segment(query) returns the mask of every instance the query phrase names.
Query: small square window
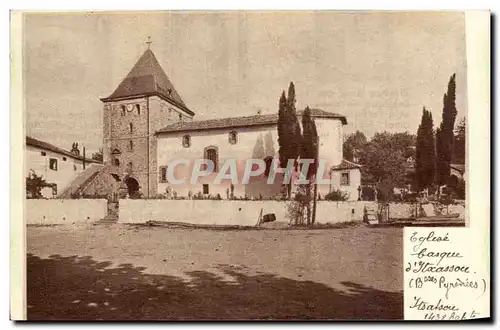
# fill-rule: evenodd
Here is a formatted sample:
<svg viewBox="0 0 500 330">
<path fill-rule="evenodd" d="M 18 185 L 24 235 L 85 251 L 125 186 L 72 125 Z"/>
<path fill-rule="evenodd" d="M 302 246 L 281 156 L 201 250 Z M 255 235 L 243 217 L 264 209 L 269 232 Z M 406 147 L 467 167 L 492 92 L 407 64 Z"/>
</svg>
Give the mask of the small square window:
<svg viewBox="0 0 500 330">
<path fill-rule="evenodd" d="M 349 178 L 350 180 L 349 176 L 349 172 L 344 172 L 342 173 L 341 174 L 341 178 L 340 183 L 342 186 L 346 186 L 350 185 Z"/>
<path fill-rule="evenodd" d="M 67 161 L 67 158 L 65 157 L 62 158 L 63 161 Z"/>
<path fill-rule="evenodd" d="M 46 156 L 46 152 L 45 151 L 41 151 L 41 155 L 44 156 Z"/>
<path fill-rule="evenodd" d="M 237 132 L 233 131 L 229 133 L 229 143 L 232 144 L 236 144 L 237 142 Z"/>
<path fill-rule="evenodd" d="M 209 195 L 209 185 L 207 184 L 203 184 L 203 194 L 207 195 L 208 193 Z"/>
<path fill-rule="evenodd" d="M 50 158 L 49 161 L 49 168 L 52 170 L 56 171 L 58 170 L 57 165 L 57 159 L 53 158 Z"/>
</svg>

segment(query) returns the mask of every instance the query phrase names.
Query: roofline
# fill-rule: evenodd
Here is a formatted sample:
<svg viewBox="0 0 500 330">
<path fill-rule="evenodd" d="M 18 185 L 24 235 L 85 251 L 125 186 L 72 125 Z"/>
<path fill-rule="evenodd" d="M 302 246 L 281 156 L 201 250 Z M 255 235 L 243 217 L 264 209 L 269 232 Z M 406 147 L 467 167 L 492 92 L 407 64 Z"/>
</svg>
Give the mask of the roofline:
<svg viewBox="0 0 500 330">
<path fill-rule="evenodd" d="M 248 124 L 232 126 L 211 127 L 209 128 L 194 128 L 188 129 L 190 128 L 177 129 L 179 130 L 165 131 L 159 130 L 154 133 L 155 136 L 162 134 L 172 134 L 182 132 L 202 131 L 221 130 L 235 128 L 255 127 L 256 126 L 273 126 L 277 125 L 277 122 L 270 122 L 266 123 L 262 123 Z"/>
<path fill-rule="evenodd" d="M 171 134 L 180 132 L 197 131 L 203 131 L 232 128 L 237 128 L 259 126 L 270 126 L 278 124 L 278 119 L 270 118 L 268 122 L 249 124 L 245 124 L 233 126 L 229 126 L 211 127 L 187 128 L 182 128 L 174 130 L 163 130 L 164 128 L 158 130 L 153 134 L 156 136 L 162 134 Z M 340 120 L 343 125 L 347 125 L 347 121 L 345 116 L 335 114 L 329 115 L 320 115 L 322 114 L 312 116 L 313 118 L 334 119 Z M 254 116 L 243 116 L 239 117 L 235 117 L 219 118 L 200 121 L 200 122 L 221 119 L 227 119 L 231 118 L 235 119 L 237 118 L 252 117 Z M 264 116 L 274 116 L 274 114 L 261 115 Z M 297 116 L 301 116 L 304 114 L 297 114 Z"/>
<path fill-rule="evenodd" d="M 83 156 L 74 154 L 69 151 L 66 150 L 58 147 L 52 144 L 29 136 L 26 136 L 25 143 L 26 145 L 53 152 L 70 157 L 74 159 L 84 161 L 89 163 L 102 164 L 102 163 L 98 161 L 93 159 L 85 158 Z M 44 143 L 48 145 L 47 147 L 39 145 L 27 139 L 30 139 L 34 141 Z"/>
<path fill-rule="evenodd" d="M 158 92 L 151 92 L 149 93 L 145 93 L 141 94 L 133 95 L 118 97 L 109 97 L 101 98 L 99 99 L 103 102 L 117 101 L 131 99 L 142 97 L 144 97 L 157 96 L 166 101 L 171 103 L 192 116 L 195 116 L 195 113 L 189 109 L 185 106 L 165 96 Z"/>
<path fill-rule="evenodd" d="M 337 166 L 333 166 L 329 169 L 332 171 L 336 171 L 345 170 L 350 169 L 348 170 L 355 169 L 359 169 L 364 166 L 347 160 L 344 158 L 343 157 L 341 164 Z M 341 166 L 342 164 L 342 163 L 346 163 L 350 164 L 355 167 L 354 168 L 345 166 Z"/>
</svg>

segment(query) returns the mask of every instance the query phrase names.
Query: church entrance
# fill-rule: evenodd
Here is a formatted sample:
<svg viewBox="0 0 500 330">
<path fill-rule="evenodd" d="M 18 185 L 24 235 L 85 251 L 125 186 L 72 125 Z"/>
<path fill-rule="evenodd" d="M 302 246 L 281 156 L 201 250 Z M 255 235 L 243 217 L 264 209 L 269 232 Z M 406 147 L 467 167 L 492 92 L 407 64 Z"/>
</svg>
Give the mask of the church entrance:
<svg viewBox="0 0 500 330">
<path fill-rule="evenodd" d="M 137 180 L 132 177 L 128 177 L 125 181 L 126 187 L 127 185 L 128 195 L 130 196 L 134 196 L 139 190 L 139 184 Z"/>
</svg>

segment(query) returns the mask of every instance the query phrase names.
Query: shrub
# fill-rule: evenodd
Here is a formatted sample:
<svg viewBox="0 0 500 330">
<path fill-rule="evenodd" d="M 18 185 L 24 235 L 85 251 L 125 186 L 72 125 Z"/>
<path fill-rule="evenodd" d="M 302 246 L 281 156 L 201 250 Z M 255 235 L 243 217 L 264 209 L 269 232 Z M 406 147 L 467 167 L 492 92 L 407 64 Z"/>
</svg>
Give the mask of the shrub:
<svg viewBox="0 0 500 330">
<path fill-rule="evenodd" d="M 348 194 L 347 192 L 343 192 L 339 190 L 334 190 L 328 193 L 324 196 L 324 200 L 333 201 L 347 201 L 348 199 Z"/>
</svg>

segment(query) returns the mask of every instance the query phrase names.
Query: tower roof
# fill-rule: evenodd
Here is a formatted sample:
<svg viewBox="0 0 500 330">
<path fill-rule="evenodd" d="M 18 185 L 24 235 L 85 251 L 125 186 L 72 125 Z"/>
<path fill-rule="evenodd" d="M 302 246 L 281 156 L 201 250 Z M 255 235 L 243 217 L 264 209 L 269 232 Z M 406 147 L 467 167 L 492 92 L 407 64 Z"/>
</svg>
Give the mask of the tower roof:
<svg viewBox="0 0 500 330">
<path fill-rule="evenodd" d="M 153 52 L 148 48 L 140 58 L 128 74 L 122 81 L 111 95 L 100 100 L 105 101 L 109 101 L 128 98 L 136 96 L 151 95 L 157 95 L 168 100 L 189 113 L 195 115 L 192 111 L 188 109 L 180 96 L 175 89 L 172 83 L 158 62 Z"/>
</svg>

